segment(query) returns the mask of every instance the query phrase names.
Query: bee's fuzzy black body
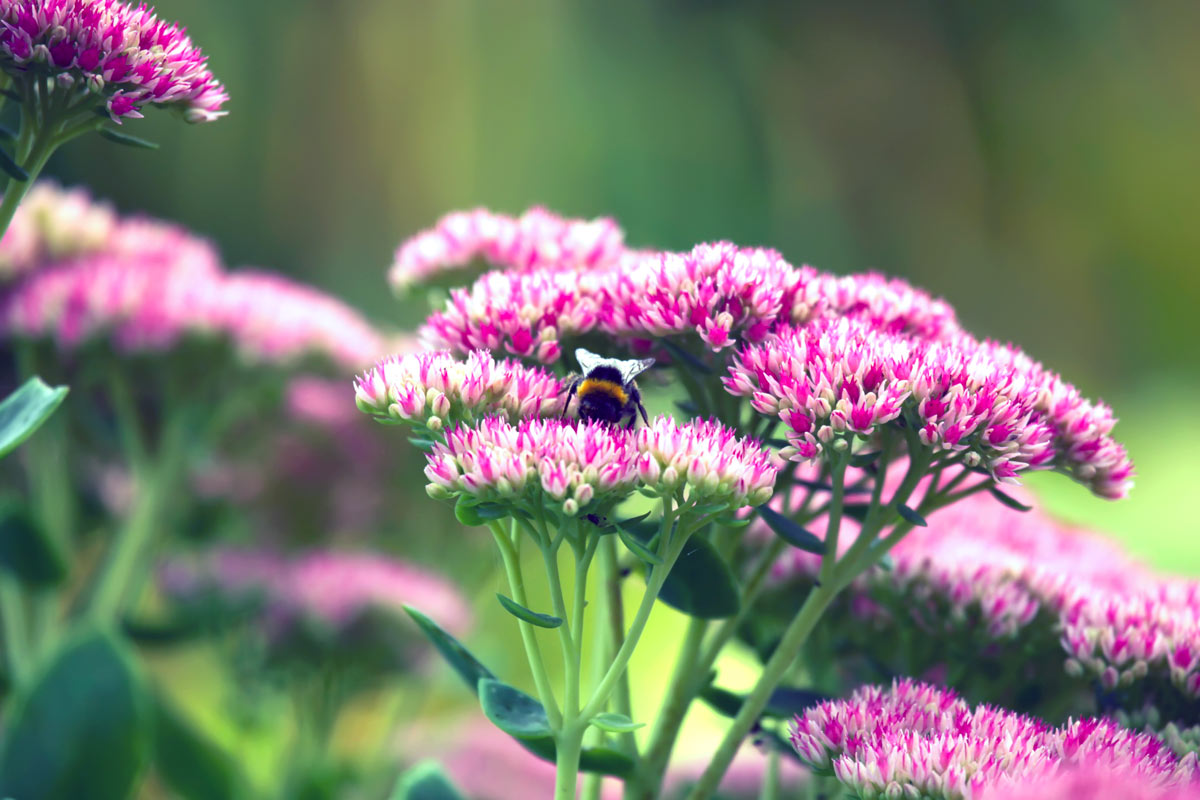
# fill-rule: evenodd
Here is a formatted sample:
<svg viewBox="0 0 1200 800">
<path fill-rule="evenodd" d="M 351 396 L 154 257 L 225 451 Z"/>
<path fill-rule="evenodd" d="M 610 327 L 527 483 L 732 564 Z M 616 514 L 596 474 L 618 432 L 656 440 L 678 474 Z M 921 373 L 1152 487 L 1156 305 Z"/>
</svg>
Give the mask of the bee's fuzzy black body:
<svg viewBox="0 0 1200 800">
<path fill-rule="evenodd" d="M 583 374 L 572 376 L 568 386 L 568 393 L 563 409 L 563 415 L 567 413 L 572 397 L 578 396 L 577 415 L 579 419 L 605 422 L 614 426 L 621 425 L 631 428 L 635 425 L 638 415 L 648 424 L 648 419 L 634 377 L 653 365 L 653 360 L 626 360 L 604 359 L 581 348 L 576 354 Z"/>
</svg>

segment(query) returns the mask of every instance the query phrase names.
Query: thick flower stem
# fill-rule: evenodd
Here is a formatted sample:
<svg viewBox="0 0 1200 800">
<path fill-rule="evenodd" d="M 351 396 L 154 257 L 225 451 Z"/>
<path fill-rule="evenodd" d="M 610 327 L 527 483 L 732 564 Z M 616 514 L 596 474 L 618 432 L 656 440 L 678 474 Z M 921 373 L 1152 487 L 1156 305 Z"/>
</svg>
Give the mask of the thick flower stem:
<svg viewBox="0 0 1200 800">
<path fill-rule="evenodd" d="M 580 756 L 582 751 L 582 741 L 588 725 L 571 720 L 560 732 L 556 740 L 556 776 L 554 800 L 575 800 Z"/>
<path fill-rule="evenodd" d="M 615 656 L 622 646 L 625 636 L 625 626 L 621 576 L 619 572 L 615 536 L 604 536 L 599 547 L 599 557 L 608 629 L 606 638 L 609 645 L 603 654 L 606 663 Z M 628 673 L 624 672 L 618 679 L 612 697 L 612 705 L 616 712 L 633 719 L 631 691 Z M 626 732 L 618 735 L 627 752 L 637 761 L 638 755 L 637 739 L 633 732 Z M 596 684 L 603 678 L 603 667 L 593 676 Z"/>
</svg>

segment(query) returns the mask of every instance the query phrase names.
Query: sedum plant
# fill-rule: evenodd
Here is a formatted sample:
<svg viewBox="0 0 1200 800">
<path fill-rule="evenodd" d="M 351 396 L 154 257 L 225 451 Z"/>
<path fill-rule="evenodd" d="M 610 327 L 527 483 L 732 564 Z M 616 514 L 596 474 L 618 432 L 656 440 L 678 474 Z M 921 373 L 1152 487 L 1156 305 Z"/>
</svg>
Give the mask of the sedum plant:
<svg viewBox="0 0 1200 800">
<path fill-rule="evenodd" d="M 678 253 L 628 249 L 612 221 L 565 220 L 536 210 L 516 219 L 480 211 L 452 215 L 400 247 L 389 277 L 398 291 L 439 280 L 480 255 L 499 267 L 449 295 L 420 331 L 431 353 L 397 357 L 358 377 L 357 406 L 385 423 L 409 426 L 414 444 L 426 451 L 430 496 L 453 502 L 460 522 L 490 529 L 508 573 L 512 596 L 499 600 L 517 619 L 537 698 L 506 685 L 430 620 L 417 615 L 434 641 L 476 692 L 489 719 L 537 755 L 557 761 L 556 799 L 576 797 L 576 771 L 616 775 L 630 798 L 658 797 L 685 712 L 710 687 L 715 660 L 749 621 L 777 561 L 791 550 L 811 559 L 811 582 L 778 611 L 779 627 L 752 691 L 731 701 L 729 728 L 687 797 L 710 798 L 743 741 L 757 730 L 826 612 L 865 573 L 891 561 L 891 551 L 940 510 L 972 497 L 988 497 L 1003 515 L 1021 504 L 1001 489 L 1031 470 L 1055 470 L 1076 479 L 1104 499 L 1120 499 L 1130 488 L 1133 466 L 1112 433 L 1113 413 L 1013 346 L 978 340 L 960 326 L 950 306 L 907 284 L 871 273 L 840 278 L 791 264 L 772 251 L 716 242 Z M 641 383 L 682 387 L 677 416 L 659 415 L 642 425 L 618 425 L 581 410 L 568 390 L 581 384 L 560 370 L 580 346 L 616 359 L 653 357 L 656 366 Z M 629 706 L 625 669 L 652 606 L 661 599 L 692 617 L 661 707 L 648 715 Z M 632 567 L 644 574 L 643 600 L 630 618 L 611 587 L 593 614 L 586 604 L 586 587 L 593 568 L 605 587 L 619 586 Z M 526 543 L 541 551 L 552 609 L 529 609 L 520 550 Z M 542 662 L 542 628 L 559 638 L 566 674 L 556 687 Z M 607 644 L 593 650 L 594 669 L 582 669 L 580 643 L 589 625 Z M 572 554 L 576 573 L 568 584 L 559 573 L 559 548 Z M 599 729 L 592 748 L 580 750 L 588 724 Z M 756 517 L 771 539 L 744 532 Z"/>
</svg>

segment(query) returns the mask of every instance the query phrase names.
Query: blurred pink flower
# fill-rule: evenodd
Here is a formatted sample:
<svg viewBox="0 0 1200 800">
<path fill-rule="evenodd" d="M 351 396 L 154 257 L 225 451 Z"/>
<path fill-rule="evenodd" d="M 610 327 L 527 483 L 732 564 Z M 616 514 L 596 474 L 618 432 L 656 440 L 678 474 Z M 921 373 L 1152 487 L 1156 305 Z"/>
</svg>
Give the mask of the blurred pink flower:
<svg viewBox="0 0 1200 800">
<path fill-rule="evenodd" d="M 220 109 L 229 97 L 207 68 L 206 58 L 178 25 L 157 19 L 152 9 L 143 4 L 134 6 L 121 0 L 0 0 L 0 65 L 11 74 L 23 77 L 32 65 L 52 73 L 58 86 L 79 82 L 83 91 L 103 92 L 112 118 L 141 117 L 140 110 L 146 104 L 178 106 L 189 122 L 211 121 L 227 113 Z"/>
<path fill-rule="evenodd" d="M 119 220 L 111 205 L 94 201 L 85 189 L 62 189 L 52 182 L 44 181 L 34 185 L 22 201 L 0 243 L 0 278 L 7 279 L 33 270 L 45 264 L 80 254 L 99 251 L 111 246 Z"/>
<path fill-rule="evenodd" d="M 303 621 L 316 622 L 338 631 L 350 625 L 359 615 L 373 608 L 402 613 L 403 604 L 416 607 L 453 632 L 463 632 L 470 627 L 472 615 L 468 603 L 452 585 L 419 566 L 371 553 L 316 551 L 294 557 L 265 550 L 218 549 L 193 559 L 179 559 L 165 563 L 159 572 L 160 584 L 167 595 L 184 602 L 212 592 L 231 598 L 260 597 L 270 634 L 279 635 Z"/>
<path fill-rule="evenodd" d="M 433 228 L 415 235 L 400 246 L 388 275 L 389 283 L 398 290 L 405 290 L 432 278 L 440 272 L 464 266 L 476 259 L 482 259 L 494 266 L 525 270 L 548 268 L 570 270 L 591 268 L 616 262 L 625 253 L 622 230 L 611 219 L 601 218 L 591 221 L 562 218 L 541 207 L 535 207 L 516 218 L 492 212 L 482 208 L 449 214 L 439 220 Z"/>
<path fill-rule="evenodd" d="M 1200 787 L 1191 782 L 1163 785 L 1146 779 L 1137 773 L 1122 769 L 1073 768 L 1052 776 L 1039 776 L 1019 781 L 1006 782 L 981 790 L 978 800 L 1194 800 L 1200 793 Z"/>
<path fill-rule="evenodd" d="M 1151 785 L 1195 785 L 1198 774 L 1195 754 L 1180 760 L 1154 736 L 1125 729 L 1112 720 L 1084 719 L 1054 729 L 1039 720 L 983 705 L 973 709 L 953 692 L 904 679 L 889 688 L 863 687 L 847 699 L 824 702 L 796 718 L 790 737 L 802 759 L 819 769 L 831 769 L 842 783 L 864 800 L 909 796 L 972 800 L 1012 781 L 1053 776 L 1076 768 L 1090 771 L 1108 769 L 1124 771 Z"/>
</svg>

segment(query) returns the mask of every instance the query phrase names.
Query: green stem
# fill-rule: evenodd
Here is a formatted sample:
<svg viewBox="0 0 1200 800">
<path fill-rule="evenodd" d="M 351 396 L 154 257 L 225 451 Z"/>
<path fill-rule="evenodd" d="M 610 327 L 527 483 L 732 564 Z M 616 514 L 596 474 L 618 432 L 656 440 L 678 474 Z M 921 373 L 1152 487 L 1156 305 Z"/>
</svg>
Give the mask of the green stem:
<svg viewBox="0 0 1200 800">
<path fill-rule="evenodd" d="M 607 637 L 609 650 L 602 656 L 607 664 L 621 648 L 625 635 L 624 608 L 615 537 L 606 535 L 601 541 L 599 554 L 602 578 L 604 582 L 605 608 L 608 625 Z M 616 712 L 633 719 L 631 690 L 628 673 L 624 671 L 618 679 L 611 701 Z M 626 750 L 636 761 L 638 757 L 637 739 L 632 731 L 618 735 Z M 603 665 L 594 677 L 594 685 L 598 685 L 603 676 Z"/>
<path fill-rule="evenodd" d="M 554 800 L 575 800 L 579 763 L 582 748 L 582 741 L 587 725 L 577 723 L 564 728 L 556 739 L 556 778 Z"/>
<path fill-rule="evenodd" d="M 776 748 L 772 747 L 767 754 L 767 765 L 759 800 L 779 800 L 781 796 L 780 753 Z"/>
<path fill-rule="evenodd" d="M 146 556 L 162 526 L 164 512 L 174 491 L 184 463 L 188 416 L 178 412 L 167 424 L 158 454 L 145 470 L 135 473 L 137 496 L 133 510 L 115 539 L 106 562 L 100 574 L 88 611 L 97 619 L 104 622 L 117 622 L 132 598 L 131 587 L 138 584 L 138 572 L 144 569 Z"/>
<path fill-rule="evenodd" d="M 523 621 L 517 621 L 536 689 L 552 727 L 557 729 L 562 723 L 562 715 L 559 709 L 552 689 L 550 680 L 533 626 Z M 491 521 L 489 525 L 500 552 L 514 601 L 523 606 L 529 608 L 519 556 L 519 534 L 514 523 L 511 538 L 506 534 L 498 521 Z"/>
<path fill-rule="evenodd" d="M 30 654 L 30 647 L 24 598 L 19 584 L 15 578 L 6 573 L 0 573 L 0 624 L 2 628 L 7 670 L 11 685 L 20 685 L 28 673 Z"/>
<path fill-rule="evenodd" d="M 751 693 L 745 700 L 704 773 L 688 795 L 688 800 L 703 800 L 712 796 L 745 737 L 759 718 L 771 694 L 793 664 L 801 647 L 838 591 L 836 584 L 829 582 L 813 588 L 799 612 L 788 627 L 775 652 L 764 666 L 762 674 Z"/>
</svg>

